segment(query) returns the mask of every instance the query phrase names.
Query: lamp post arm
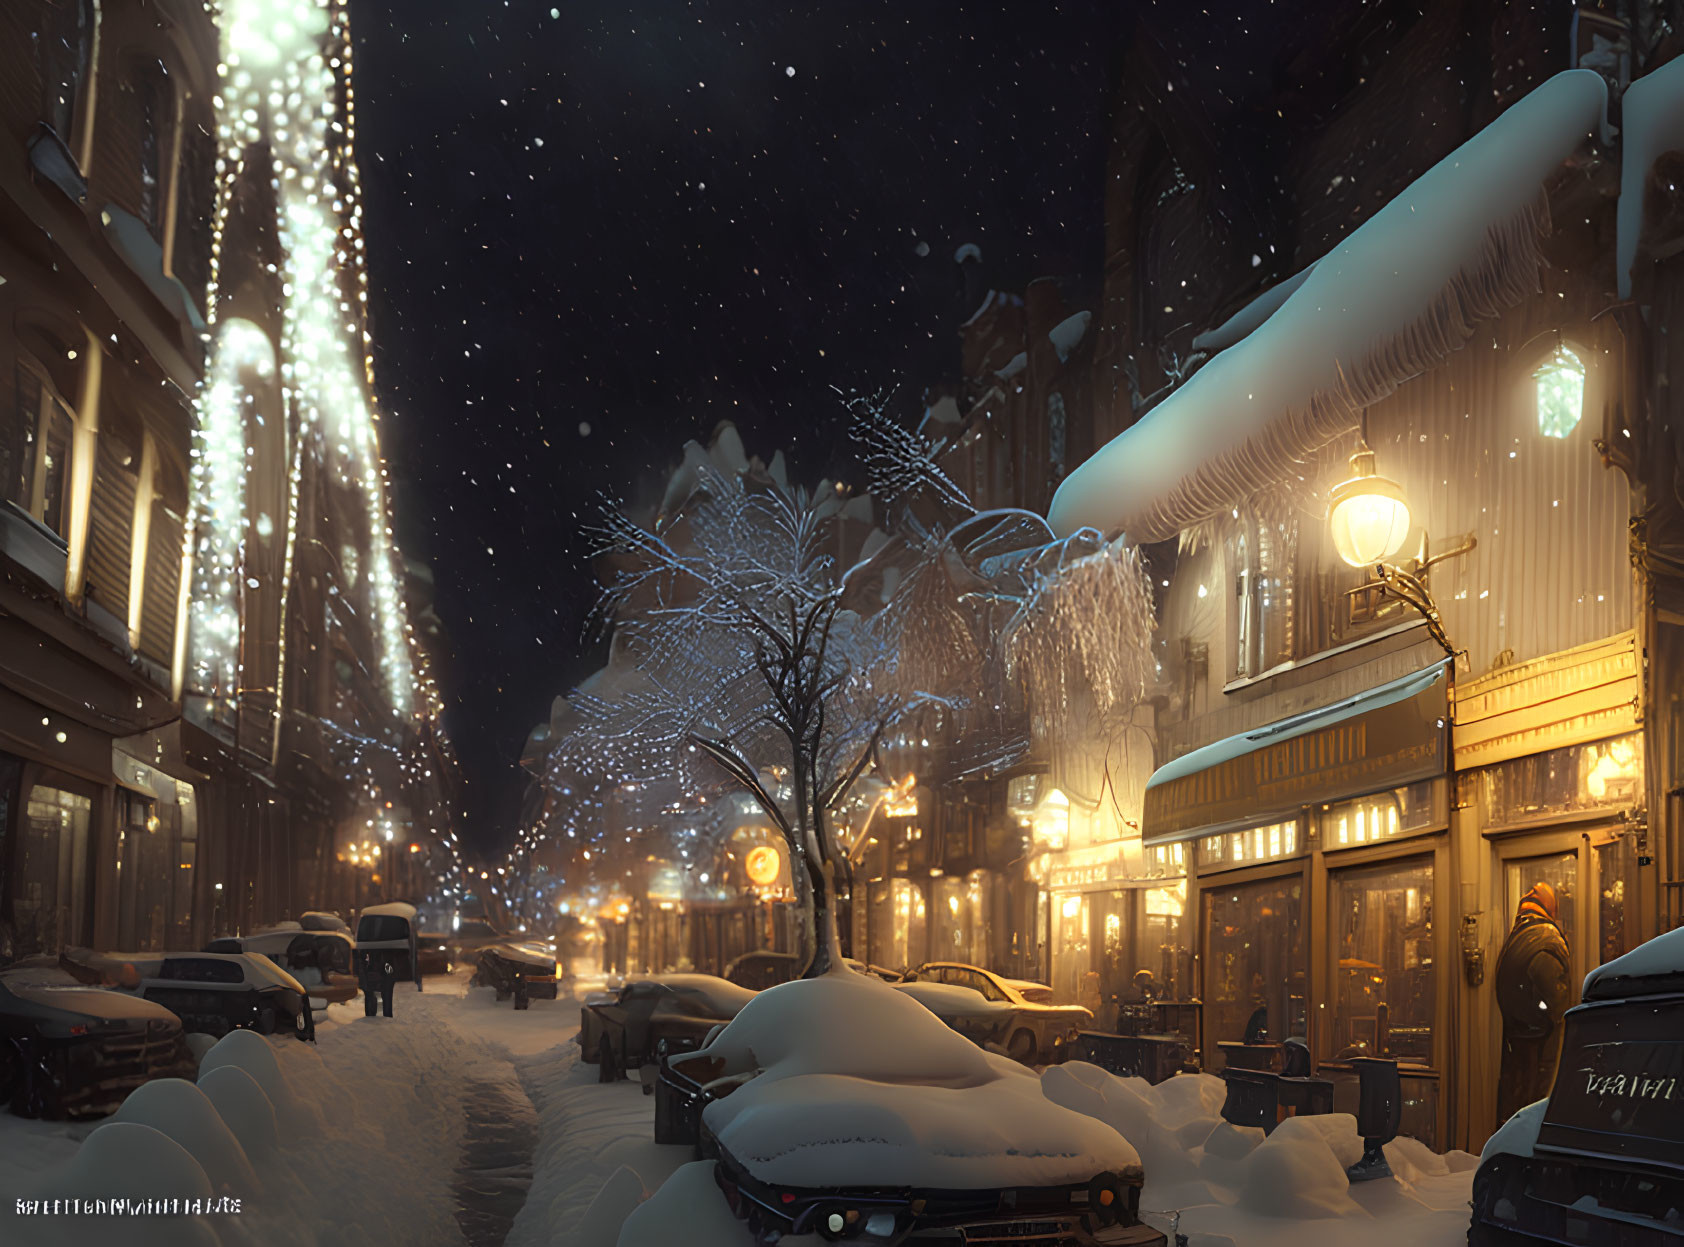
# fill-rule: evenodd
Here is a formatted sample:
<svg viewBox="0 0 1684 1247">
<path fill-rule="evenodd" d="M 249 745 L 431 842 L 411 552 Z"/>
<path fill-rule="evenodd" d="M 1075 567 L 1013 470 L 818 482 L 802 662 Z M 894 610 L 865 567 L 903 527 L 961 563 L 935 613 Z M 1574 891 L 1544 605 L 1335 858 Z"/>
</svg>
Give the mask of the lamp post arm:
<svg viewBox="0 0 1684 1247">
<path fill-rule="evenodd" d="M 1444 630 L 1440 613 L 1430 592 L 1420 577 L 1389 564 L 1379 563 L 1375 569 L 1378 578 L 1392 594 L 1417 611 L 1425 620 L 1431 635 L 1449 657 L 1455 657 L 1458 652 Z"/>
</svg>

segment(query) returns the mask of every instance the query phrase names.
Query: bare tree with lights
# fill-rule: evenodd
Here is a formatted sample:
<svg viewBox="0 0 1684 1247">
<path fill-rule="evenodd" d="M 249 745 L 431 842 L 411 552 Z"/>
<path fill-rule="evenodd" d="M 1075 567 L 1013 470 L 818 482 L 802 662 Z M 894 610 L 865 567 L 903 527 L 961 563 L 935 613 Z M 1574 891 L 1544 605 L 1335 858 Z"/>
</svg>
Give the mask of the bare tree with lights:
<svg viewBox="0 0 1684 1247">
<path fill-rule="evenodd" d="M 602 602 L 604 617 L 616 621 L 616 640 L 636 662 L 637 677 L 606 695 L 576 695 L 571 701 L 583 720 L 573 735 L 612 751 L 620 772 L 685 762 L 684 774 L 700 784 L 707 781 L 701 762 L 751 795 L 787 843 L 812 949 L 809 977 L 841 965 L 834 901 L 840 863 L 830 813 L 871 761 L 874 745 L 907 700 L 877 678 L 885 642 L 872 623 L 844 605 L 849 570 L 838 562 L 843 502 L 837 495 L 784 487 L 765 474 L 731 474 L 703 466 L 693 491 L 674 515 L 647 525 L 611 509 L 603 526 L 603 551 L 618 568 Z"/>
<path fill-rule="evenodd" d="M 1023 511 L 978 512 L 936 463 L 940 446 L 894 424 L 879 399 L 855 403 L 856 429 L 877 495 L 896 503 L 892 534 L 880 534 L 869 558 L 842 565 L 844 504 L 836 493 L 789 488 L 764 471 L 731 472 L 701 463 L 687 499 L 647 524 L 611 508 L 602 527 L 603 553 L 616 570 L 601 603 L 602 619 L 614 625 L 620 675 L 611 686 L 568 698 L 577 722 L 559 751 L 572 765 L 636 782 L 679 776 L 698 787 L 723 777 L 750 794 L 787 843 L 813 954 L 808 977 L 841 964 L 834 897 L 850 866 L 833 828 L 837 809 L 874 760 L 878 744 L 896 722 L 930 708 L 946 716 L 964 771 L 997 771 L 1029 746 L 1012 713 L 1027 700 L 1043 723 L 1061 723 L 1076 700 L 1105 720 L 1131 712 L 1142 694 L 1150 662 L 1151 598 L 1137 556 L 1089 531 L 1058 540 L 1039 516 Z"/>
</svg>

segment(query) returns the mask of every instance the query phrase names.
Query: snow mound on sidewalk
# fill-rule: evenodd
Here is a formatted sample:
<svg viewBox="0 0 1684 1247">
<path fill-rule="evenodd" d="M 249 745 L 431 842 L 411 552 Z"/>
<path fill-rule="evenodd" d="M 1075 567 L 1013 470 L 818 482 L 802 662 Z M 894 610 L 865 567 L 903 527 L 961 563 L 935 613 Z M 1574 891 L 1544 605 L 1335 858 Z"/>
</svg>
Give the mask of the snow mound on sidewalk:
<svg viewBox="0 0 1684 1247">
<path fill-rule="evenodd" d="M 240 1068 L 255 1080 L 273 1105 L 278 1124 L 286 1131 L 321 1133 L 326 1128 L 320 1109 L 297 1092 L 278 1061 L 274 1045 L 254 1031 L 239 1029 L 230 1032 L 216 1043 L 200 1062 L 200 1076 L 225 1066 Z"/>
<path fill-rule="evenodd" d="M 235 1066 L 223 1066 L 201 1074 L 198 1085 L 250 1158 L 260 1163 L 267 1159 L 277 1146 L 279 1135 L 273 1104 L 258 1083 L 245 1070 Z"/>
<path fill-rule="evenodd" d="M 1181 1228 L 1193 1244 L 1237 1243 L 1250 1247 L 1298 1247 L 1304 1240 L 1303 1222 L 1316 1222 L 1314 1242 L 1332 1247 L 1458 1247 L 1465 1236 L 1474 1157 L 1460 1151 L 1440 1155 L 1416 1139 L 1400 1137 L 1384 1147 L 1395 1176 L 1351 1185 L 1344 1172 L 1363 1155 L 1363 1144 L 1350 1113 L 1290 1117 L 1266 1136 L 1261 1129 L 1233 1127 L 1219 1116 L 1226 1089 L 1222 1079 L 1208 1074 L 1178 1075 L 1154 1087 L 1139 1078 L 1119 1078 L 1087 1063 L 1072 1062 L 1045 1070 L 1040 1079 L 1047 1098 L 1118 1128 L 1139 1148 L 1146 1177 L 1142 1205 L 1157 1226 L 1167 1225 L 1166 1210 L 1181 1209 Z"/>
<path fill-rule="evenodd" d="M 620 1231 L 616 1247 L 742 1247 L 751 1239 L 743 1225 L 731 1213 L 714 1178 L 714 1162 L 690 1162 L 679 1168 L 654 1196 L 633 1210 Z"/>
<path fill-rule="evenodd" d="M 1037 1076 L 1010 1059 L 983 1051 L 950 1029 L 916 1000 L 873 978 L 842 972 L 773 987 L 757 995 L 698 1058 L 721 1062 L 724 1075 L 762 1072 L 704 1110 L 705 1121 L 725 1149 L 763 1181 L 808 1187 L 886 1184 L 962 1189 L 1085 1182 L 1103 1171 L 1119 1171 L 1139 1163 L 1137 1151 L 1114 1128 L 1050 1100 Z"/>
<path fill-rule="evenodd" d="M 196 1160 L 217 1192 L 255 1196 L 262 1187 L 242 1145 L 204 1092 L 194 1084 L 180 1079 L 159 1079 L 144 1084 L 129 1095 L 112 1118 L 112 1122 L 133 1122 L 152 1127 L 178 1143 Z"/>
</svg>

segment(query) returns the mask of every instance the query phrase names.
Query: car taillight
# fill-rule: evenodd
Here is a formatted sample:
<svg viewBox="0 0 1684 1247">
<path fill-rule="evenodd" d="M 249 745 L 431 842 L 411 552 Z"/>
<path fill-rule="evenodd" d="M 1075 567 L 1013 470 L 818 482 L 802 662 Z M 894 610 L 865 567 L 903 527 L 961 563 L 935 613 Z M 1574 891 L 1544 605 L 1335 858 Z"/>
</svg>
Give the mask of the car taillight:
<svg viewBox="0 0 1684 1247">
<path fill-rule="evenodd" d="M 84 1024 L 72 1024 L 69 1029 L 70 1036 L 79 1036 L 86 1035 L 89 1031 L 89 1027 Z"/>
</svg>

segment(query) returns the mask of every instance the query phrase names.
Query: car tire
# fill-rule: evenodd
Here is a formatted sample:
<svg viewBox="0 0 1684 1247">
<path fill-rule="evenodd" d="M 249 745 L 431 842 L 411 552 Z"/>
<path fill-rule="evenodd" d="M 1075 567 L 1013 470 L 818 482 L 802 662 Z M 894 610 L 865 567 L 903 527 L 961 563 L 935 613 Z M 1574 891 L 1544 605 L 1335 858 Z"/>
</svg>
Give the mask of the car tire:
<svg viewBox="0 0 1684 1247">
<path fill-rule="evenodd" d="M 256 1028 L 261 1035 L 270 1036 L 275 1034 L 278 1027 L 277 1013 L 274 1006 L 265 1004 L 258 1008 Z"/>
<path fill-rule="evenodd" d="M 1034 1034 L 1026 1029 L 1019 1029 L 1011 1037 L 1007 1046 L 1007 1053 L 1010 1058 L 1026 1066 L 1032 1065 L 1038 1053 L 1038 1046 Z"/>
</svg>

